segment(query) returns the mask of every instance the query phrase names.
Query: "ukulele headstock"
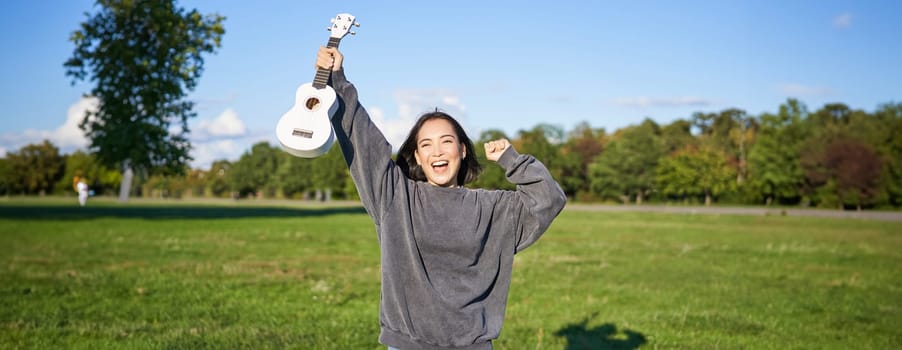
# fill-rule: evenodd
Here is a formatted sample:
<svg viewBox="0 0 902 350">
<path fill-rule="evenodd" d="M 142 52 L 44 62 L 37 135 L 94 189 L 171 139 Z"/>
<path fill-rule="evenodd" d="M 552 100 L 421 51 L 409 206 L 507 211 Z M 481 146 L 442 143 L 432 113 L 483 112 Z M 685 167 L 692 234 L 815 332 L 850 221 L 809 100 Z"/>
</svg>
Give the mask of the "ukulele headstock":
<svg viewBox="0 0 902 350">
<path fill-rule="evenodd" d="M 353 15 L 346 13 L 341 13 L 331 20 L 332 25 L 327 29 L 331 32 L 330 37 L 340 39 L 349 34 L 354 35 L 357 34 L 350 29 L 355 26 L 359 27 L 361 25 L 355 21 L 355 17 Z"/>
</svg>

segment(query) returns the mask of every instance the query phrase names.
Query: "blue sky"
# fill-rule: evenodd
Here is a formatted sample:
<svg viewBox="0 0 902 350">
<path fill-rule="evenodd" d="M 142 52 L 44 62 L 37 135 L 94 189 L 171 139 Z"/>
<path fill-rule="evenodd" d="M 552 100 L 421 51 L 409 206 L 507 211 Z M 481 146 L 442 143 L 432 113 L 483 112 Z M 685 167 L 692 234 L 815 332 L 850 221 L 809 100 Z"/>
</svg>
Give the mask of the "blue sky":
<svg viewBox="0 0 902 350">
<path fill-rule="evenodd" d="M 830 102 L 844 102 L 853 108 L 873 111 L 879 104 L 902 101 L 902 2 L 896 1 L 513 1 L 259 1 L 181 1 L 180 6 L 226 15 L 224 43 L 216 54 L 207 57 L 201 82 L 189 98 L 197 102 L 198 117 L 191 121 L 195 166 L 207 166 L 213 159 L 237 159 L 251 144 L 264 140 L 277 145 L 273 132 L 279 117 L 292 106 L 296 87 L 313 79 L 315 51 L 329 39 L 325 28 L 336 13 L 352 12 L 363 25 L 341 42 L 348 78 L 359 88 L 361 101 L 396 147 L 418 114 L 438 107 L 458 117 L 475 139 L 483 129 L 501 129 L 510 136 L 543 122 L 558 125 L 568 131 L 581 121 L 612 131 L 650 118 L 662 124 L 700 112 L 714 112 L 735 106 L 753 115 L 775 111 L 789 96 L 802 100 L 812 111 Z M 71 84 L 62 65 L 74 48 L 67 38 L 94 8 L 93 1 L 14 0 L 0 3 L 0 105 L 0 155 L 47 137 L 66 153 L 87 145 L 77 126 L 78 117 L 92 104 L 81 96 L 92 87 L 87 83 Z"/>
</svg>

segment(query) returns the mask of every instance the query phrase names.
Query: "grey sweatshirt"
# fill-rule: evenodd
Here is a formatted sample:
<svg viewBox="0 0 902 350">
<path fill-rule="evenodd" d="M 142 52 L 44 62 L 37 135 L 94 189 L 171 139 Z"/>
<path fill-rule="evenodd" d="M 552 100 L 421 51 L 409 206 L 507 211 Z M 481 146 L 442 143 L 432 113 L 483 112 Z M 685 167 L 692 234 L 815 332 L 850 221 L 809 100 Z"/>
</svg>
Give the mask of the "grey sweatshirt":
<svg viewBox="0 0 902 350">
<path fill-rule="evenodd" d="M 375 223 L 381 252 L 382 283 L 380 309 L 381 343 L 404 350 L 419 349 L 492 349 L 491 340 L 498 337 L 503 323 L 514 255 L 534 243 L 545 231 L 565 205 L 566 197 L 545 166 L 531 156 L 519 154 L 510 146 L 496 162 L 506 170 L 507 179 L 517 185 L 515 191 L 439 187 L 407 178 L 391 159 L 392 147 L 359 103 L 356 88 L 346 80 L 343 69 L 332 73 L 332 84 L 342 104 L 332 121 L 336 135 L 364 207 Z"/>
</svg>

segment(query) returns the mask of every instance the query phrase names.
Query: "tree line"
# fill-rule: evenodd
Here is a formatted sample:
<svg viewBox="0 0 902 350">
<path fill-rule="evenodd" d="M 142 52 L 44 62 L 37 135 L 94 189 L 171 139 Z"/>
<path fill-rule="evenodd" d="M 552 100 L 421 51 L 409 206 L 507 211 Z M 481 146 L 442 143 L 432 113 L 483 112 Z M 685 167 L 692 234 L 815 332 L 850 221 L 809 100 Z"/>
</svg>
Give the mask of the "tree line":
<svg viewBox="0 0 902 350">
<path fill-rule="evenodd" d="M 734 107 L 717 112 L 699 112 L 662 126 L 650 119 L 609 133 L 584 121 L 569 131 L 553 124 L 541 124 L 509 136 L 497 129 L 483 131 L 474 142 L 478 144 L 503 137 L 509 139 L 519 152 L 533 155 L 547 166 L 571 200 L 587 202 L 613 202 L 641 204 L 646 202 L 695 203 L 773 204 L 839 208 L 902 207 L 902 117 L 902 103 L 885 103 L 872 112 L 853 109 L 843 104 L 828 104 L 813 112 L 797 99 L 789 99 L 774 112 L 754 116 Z M 207 169 L 185 168 L 181 171 L 139 175 L 131 193 L 145 197 L 180 198 L 184 197 L 275 198 L 318 200 L 358 198 L 337 144 L 323 157 L 312 159 L 295 158 L 264 141 L 254 145 L 236 161 L 218 160 Z M 96 155 L 79 151 L 63 156 L 50 141 L 26 146 L 0 160 L 0 194 L 49 194 L 72 193 L 72 178 L 77 175 L 87 179 L 97 194 L 113 194 L 121 180 L 121 171 L 101 165 Z M 500 167 L 488 164 L 479 146 L 476 155 L 486 167 L 472 187 L 512 189 Z"/>
<path fill-rule="evenodd" d="M 257 143 L 236 161 L 219 160 L 208 169 L 191 169 L 187 122 L 196 115 L 187 94 L 195 88 L 203 70 L 204 56 L 217 52 L 225 32 L 223 15 L 179 7 L 175 1 L 100 1 L 69 38 L 75 49 L 63 65 L 72 82 L 89 81 L 93 83 L 89 95 L 101 101 L 97 111 L 87 114 L 79 125 L 90 141 L 87 152 L 64 155 L 50 142 L 28 145 L 0 159 L 0 194 L 41 194 L 69 192 L 73 176 L 86 177 L 96 193 L 112 194 L 121 183 L 120 200 L 127 200 L 129 193 L 147 197 L 172 197 L 199 196 L 244 198 L 251 197 L 324 199 L 357 197 L 337 146 L 320 159 L 297 159 L 266 143 Z M 543 123 L 509 136 L 498 130 L 486 130 L 476 140 L 479 159 L 486 164 L 479 143 L 503 137 L 510 139 L 520 152 L 532 154 L 546 164 L 572 201 L 609 201 L 639 204 L 649 202 L 770 204 L 864 208 L 902 206 L 902 115 L 902 103 L 885 103 L 872 112 L 852 109 L 842 103 L 828 104 L 811 113 L 799 100 L 789 99 L 774 113 L 750 114 L 734 107 L 717 112 L 699 112 L 662 126 L 651 120 L 609 132 L 584 122 L 569 130 Z M 487 165 L 474 187 L 511 189 L 500 167 Z"/>
</svg>

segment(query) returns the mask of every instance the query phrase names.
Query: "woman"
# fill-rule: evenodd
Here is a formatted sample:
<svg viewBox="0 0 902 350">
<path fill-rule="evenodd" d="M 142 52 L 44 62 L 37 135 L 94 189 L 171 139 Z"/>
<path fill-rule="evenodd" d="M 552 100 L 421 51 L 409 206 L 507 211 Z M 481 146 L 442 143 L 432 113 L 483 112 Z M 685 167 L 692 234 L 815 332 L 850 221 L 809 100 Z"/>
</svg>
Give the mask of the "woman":
<svg viewBox="0 0 902 350">
<path fill-rule="evenodd" d="M 331 86 L 335 89 L 341 104 L 332 121 L 339 143 L 364 206 L 375 223 L 381 252 L 382 294 L 380 305 L 380 342 L 394 349 L 492 349 L 491 341 L 498 337 L 503 321 L 514 255 L 532 244 L 541 236 L 565 205 L 566 196 L 545 167 L 532 156 L 518 154 L 507 140 L 497 140 L 484 144 L 487 158 L 505 169 L 508 180 L 517 185 L 517 191 L 468 189 L 461 186 L 475 178 L 479 169 L 472 143 L 458 123 L 450 116 L 439 112 L 426 114 L 419 119 L 401 148 L 396 162 L 391 159 L 391 146 L 359 103 L 356 88 L 346 80 L 342 66 L 343 55 L 335 48 L 320 48 L 316 66 L 331 70 Z"/>
</svg>

